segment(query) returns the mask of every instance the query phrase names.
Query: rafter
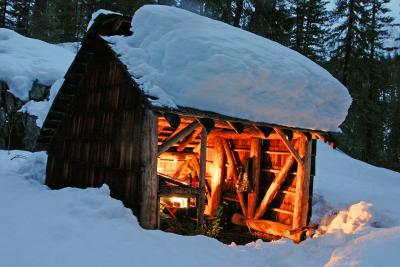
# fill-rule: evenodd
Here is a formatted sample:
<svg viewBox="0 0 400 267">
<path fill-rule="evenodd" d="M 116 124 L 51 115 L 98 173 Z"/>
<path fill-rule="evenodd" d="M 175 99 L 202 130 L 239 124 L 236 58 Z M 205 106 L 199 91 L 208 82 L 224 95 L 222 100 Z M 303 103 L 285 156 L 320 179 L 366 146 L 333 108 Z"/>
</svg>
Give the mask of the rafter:
<svg viewBox="0 0 400 267">
<path fill-rule="evenodd" d="M 286 135 L 278 128 L 274 128 L 275 132 L 277 133 L 281 140 L 285 145 L 294 157 L 299 164 L 302 165 L 303 165 L 303 160 L 302 158 L 292 144 L 288 139 Z"/>
<path fill-rule="evenodd" d="M 193 122 L 184 128 L 182 129 L 173 136 L 167 139 L 163 144 L 158 147 L 158 155 L 159 155 L 166 151 L 175 144 L 180 141 L 191 133 L 199 124 L 199 122 L 195 121 L 193 121 Z"/>
</svg>

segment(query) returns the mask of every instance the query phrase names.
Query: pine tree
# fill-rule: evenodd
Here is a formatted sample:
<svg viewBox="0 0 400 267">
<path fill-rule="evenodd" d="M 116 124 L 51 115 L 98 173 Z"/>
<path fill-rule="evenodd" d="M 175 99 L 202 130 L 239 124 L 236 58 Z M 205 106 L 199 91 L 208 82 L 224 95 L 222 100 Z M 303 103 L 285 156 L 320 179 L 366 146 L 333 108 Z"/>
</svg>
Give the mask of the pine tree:
<svg viewBox="0 0 400 267">
<path fill-rule="evenodd" d="M 326 54 L 325 42 L 327 34 L 327 29 L 328 13 L 326 9 L 327 1 L 321 0 L 290 0 L 291 6 L 291 12 L 294 17 L 296 22 L 293 31 L 292 49 L 293 48 L 304 55 L 316 61 L 322 62 Z"/>
<path fill-rule="evenodd" d="M 290 18 L 289 8 L 285 0 L 254 0 L 253 4 L 254 8 L 254 12 L 251 13 L 249 17 L 249 22 L 246 29 L 258 35 L 263 36 L 287 46 L 290 44 L 290 33 L 292 29 L 293 25 L 293 21 L 291 17 Z"/>
<path fill-rule="evenodd" d="M 6 27 L 6 16 L 7 12 L 6 12 L 8 4 L 8 0 L 1 0 L 0 3 L 0 27 Z"/>
<path fill-rule="evenodd" d="M 383 75 L 381 65 L 383 54 L 385 50 L 384 41 L 389 38 L 388 27 L 392 22 L 393 18 L 387 15 L 388 9 L 384 6 L 391 1 L 389 0 L 371 0 L 368 4 L 368 12 L 366 33 L 366 40 L 368 52 L 367 64 L 368 80 L 367 90 L 366 113 L 371 114 L 365 126 L 366 134 L 365 154 L 368 155 L 370 161 L 378 163 L 382 158 L 384 143 L 384 113 L 383 106 L 379 97 L 385 93 L 382 87 L 383 80 L 382 79 Z"/>
</svg>

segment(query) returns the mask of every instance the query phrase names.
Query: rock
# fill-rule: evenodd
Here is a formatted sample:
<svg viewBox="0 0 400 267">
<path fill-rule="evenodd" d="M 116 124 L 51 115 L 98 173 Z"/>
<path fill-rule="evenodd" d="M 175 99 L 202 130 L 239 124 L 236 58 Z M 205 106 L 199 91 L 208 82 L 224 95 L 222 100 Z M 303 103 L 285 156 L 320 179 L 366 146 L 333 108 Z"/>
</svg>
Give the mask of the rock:
<svg viewBox="0 0 400 267">
<path fill-rule="evenodd" d="M 36 79 L 33 83 L 32 88 L 29 92 L 29 98 L 30 100 L 39 101 L 48 100 L 49 98 L 50 91 L 50 87 L 39 83 Z"/>
<path fill-rule="evenodd" d="M 37 117 L 24 112 L 18 112 L 25 103 L 16 97 L 8 91 L 8 85 L 4 82 L 0 81 L 0 149 L 12 149 L 33 150 L 40 132 L 40 128 L 36 124 Z M 49 97 L 49 89 L 44 86 L 35 82 L 31 91 L 35 98 L 43 100 Z"/>
</svg>

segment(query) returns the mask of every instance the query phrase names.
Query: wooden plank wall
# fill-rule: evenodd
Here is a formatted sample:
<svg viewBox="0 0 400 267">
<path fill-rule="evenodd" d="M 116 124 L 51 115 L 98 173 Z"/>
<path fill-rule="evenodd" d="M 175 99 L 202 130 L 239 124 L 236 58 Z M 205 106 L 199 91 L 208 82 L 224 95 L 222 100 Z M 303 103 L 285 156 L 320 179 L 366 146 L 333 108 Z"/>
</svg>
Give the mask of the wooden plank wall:
<svg viewBox="0 0 400 267">
<path fill-rule="evenodd" d="M 90 187 L 98 187 L 105 183 L 111 188 L 111 196 L 121 200 L 137 214 L 139 209 L 139 185 L 141 145 L 142 125 L 144 108 L 139 93 L 131 87 L 131 82 L 117 61 L 109 51 L 99 48 L 89 65 L 88 74 L 83 79 L 82 85 L 79 89 L 79 95 L 75 97 L 72 109 L 54 138 L 48 152 L 47 178 L 46 184 L 53 188 L 60 188 L 68 186 L 83 188 Z"/>
</svg>

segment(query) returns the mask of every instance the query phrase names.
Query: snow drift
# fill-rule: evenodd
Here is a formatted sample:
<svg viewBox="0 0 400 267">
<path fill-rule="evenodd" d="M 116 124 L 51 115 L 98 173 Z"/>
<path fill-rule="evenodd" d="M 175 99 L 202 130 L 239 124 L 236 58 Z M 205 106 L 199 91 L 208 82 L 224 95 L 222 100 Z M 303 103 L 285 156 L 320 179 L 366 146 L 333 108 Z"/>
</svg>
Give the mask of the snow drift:
<svg viewBox="0 0 400 267">
<path fill-rule="evenodd" d="M 325 231 L 317 237 L 309 238 L 298 245 L 287 239 L 267 243 L 260 240 L 241 246 L 233 244 L 226 246 L 213 239 L 201 236 L 185 237 L 158 231 L 142 230 L 129 209 L 124 208 L 121 202 L 110 197 L 108 187 L 86 189 L 66 188 L 59 190 L 50 190 L 43 185 L 47 158 L 45 152 L 33 153 L 21 151 L 13 151 L 9 154 L 5 151 L 0 150 L 0 210 L 2 215 L 0 222 L 0 266 L 7 266 L 128 266 L 132 265 L 149 266 L 237 266 L 294 266 L 340 266 L 398 266 L 398 249 L 400 242 L 400 212 L 398 208 L 400 201 L 400 174 L 385 169 L 377 168 L 351 158 L 338 151 L 331 150 L 327 145 L 319 143 L 314 192 L 315 201 L 313 220 L 321 221 Z"/>
<path fill-rule="evenodd" d="M 195 108 L 258 122 L 265 122 L 305 128 L 335 131 L 345 118 L 351 102 L 347 89 L 320 66 L 298 53 L 277 43 L 229 25 L 176 8 L 163 6 L 150 5 L 142 7 L 135 12 L 132 22 L 133 35 L 128 37 L 119 36 L 105 37 L 125 65 L 132 76 L 146 94 L 150 95 L 154 105 L 174 108 L 178 106 Z"/>
</svg>

